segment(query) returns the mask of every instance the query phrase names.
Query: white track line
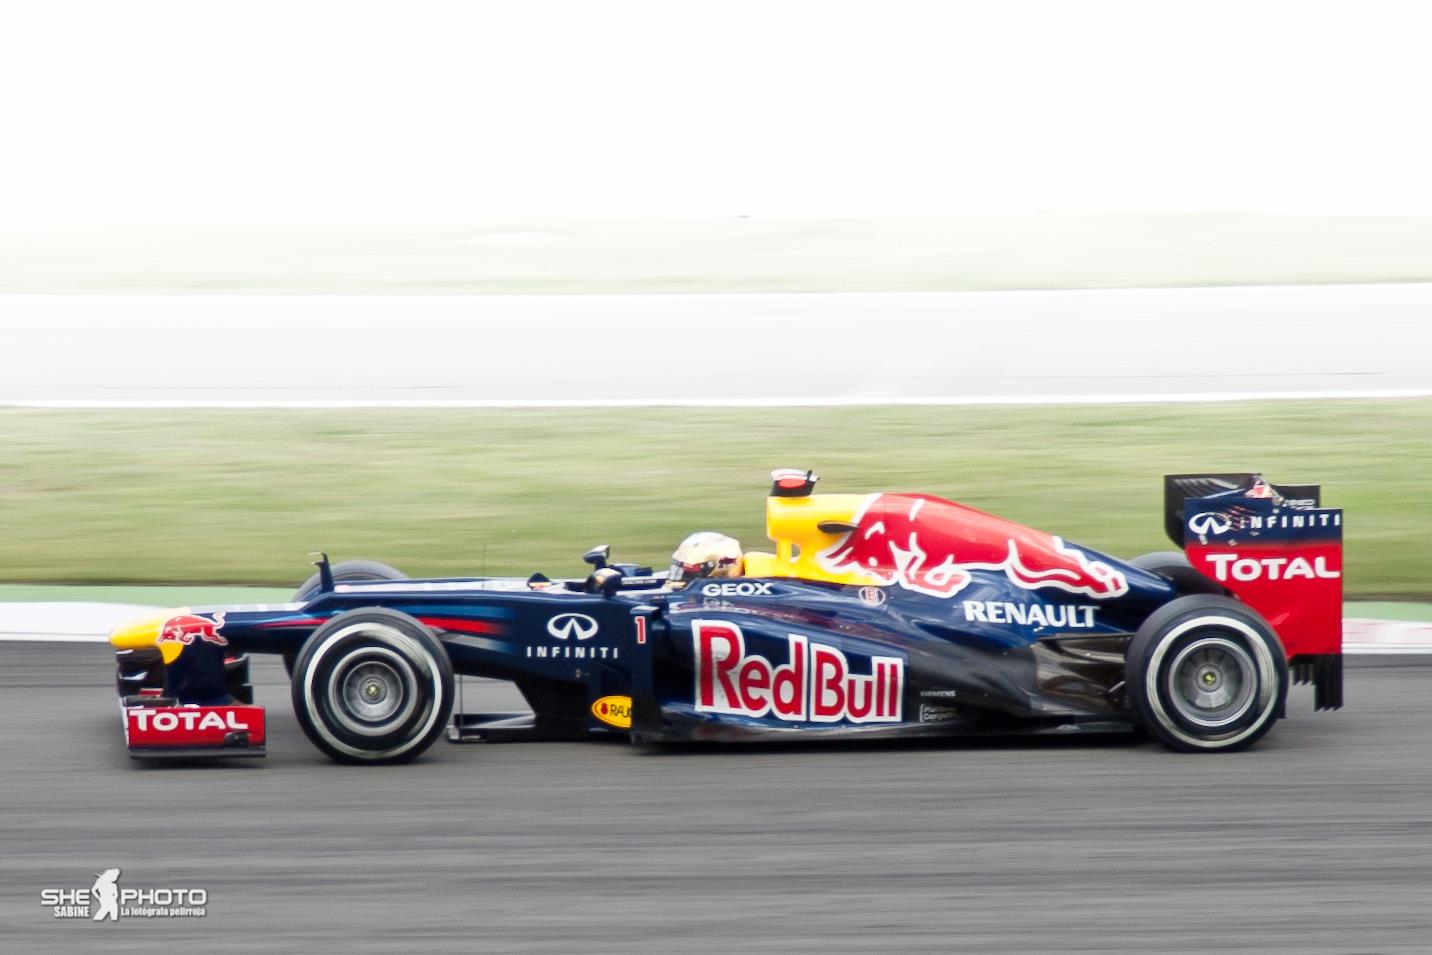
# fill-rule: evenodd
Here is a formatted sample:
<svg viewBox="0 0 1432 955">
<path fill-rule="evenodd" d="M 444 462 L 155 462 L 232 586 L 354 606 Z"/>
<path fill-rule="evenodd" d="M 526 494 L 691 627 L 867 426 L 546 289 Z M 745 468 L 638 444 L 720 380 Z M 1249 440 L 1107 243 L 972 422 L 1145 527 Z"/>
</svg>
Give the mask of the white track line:
<svg viewBox="0 0 1432 955">
<path fill-rule="evenodd" d="M 1432 655 L 1432 646 L 1383 646 L 1352 644 L 1345 644 L 1343 651 L 1344 656 L 1396 656 L 1400 655 L 1419 656 L 1425 656 Z"/>
<path fill-rule="evenodd" d="M 42 410 L 147 410 L 202 409 L 225 410 L 454 409 L 629 408 L 662 407 L 717 408 L 859 407 L 870 406 L 1017 406 L 1169 404 L 1261 401 L 1414 399 L 1432 397 L 1432 389 L 1365 389 L 1270 391 L 1112 394 L 1105 395 L 901 396 L 698 398 L 661 397 L 620 399 L 473 400 L 369 399 L 229 400 L 29 399 L 0 401 L 0 407 Z"/>
<path fill-rule="evenodd" d="M 1432 653 L 1432 622 L 1357 618 L 1345 618 L 1343 627 L 1344 637 L 1344 652 L 1349 654 L 1372 655 L 1423 654 Z"/>
<path fill-rule="evenodd" d="M 0 641 L 31 641 L 66 643 L 107 642 L 110 629 L 140 617 L 159 613 L 162 608 L 121 603 L 80 601 L 40 601 L 36 602 L 0 602 Z"/>
</svg>

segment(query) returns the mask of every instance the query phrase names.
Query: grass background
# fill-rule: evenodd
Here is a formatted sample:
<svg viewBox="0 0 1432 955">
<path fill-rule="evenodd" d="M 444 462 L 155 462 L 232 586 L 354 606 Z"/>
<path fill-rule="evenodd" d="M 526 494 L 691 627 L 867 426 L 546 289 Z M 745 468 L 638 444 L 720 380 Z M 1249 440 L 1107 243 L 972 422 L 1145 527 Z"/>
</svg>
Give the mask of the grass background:
<svg viewBox="0 0 1432 955">
<path fill-rule="evenodd" d="M 923 291 L 1432 281 L 1432 217 L 1218 215 L 1040 215 L 823 219 L 515 220 L 459 225 L 259 227 L 255 226 L 88 227 L 0 230 L 0 292 L 307 292 L 390 293 Z"/>
<path fill-rule="evenodd" d="M 307 552 L 382 559 L 414 574 L 579 573 L 579 554 L 594 543 L 610 542 L 617 558 L 664 564 L 677 540 L 694 529 L 720 528 L 753 547 L 763 544 L 763 502 L 772 466 L 814 467 L 827 491 L 918 490 L 948 496 L 1123 557 L 1170 547 L 1162 533 L 1161 474 L 1172 471 L 1261 469 L 1276 481 L 1323 483 L 1326 504 L 1345 508 L 1348 595 L 1432 595 L 1432 506 L 1427 502 L 1432 459 L 1431 400 L 1032 408 L 690 409 L 454 411 L 225 411 L 125 412 L 0 410 L 0 581 L 62 583 L 240 583 L 290 586 L 308 575 Z"/>
</svg>

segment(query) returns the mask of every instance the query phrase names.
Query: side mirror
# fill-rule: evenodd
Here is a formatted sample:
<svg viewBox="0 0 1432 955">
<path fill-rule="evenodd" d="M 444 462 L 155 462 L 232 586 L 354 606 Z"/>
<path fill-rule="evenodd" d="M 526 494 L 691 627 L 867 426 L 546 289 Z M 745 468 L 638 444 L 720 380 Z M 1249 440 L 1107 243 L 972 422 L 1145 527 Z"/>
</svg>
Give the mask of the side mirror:
<svg viewBox="0 0 1432 955">
<path fill-rule="evenodd" d="M 309 556 L 316 559 L 312 561 L 312 565 L 318 568 L 320 583 L 318 593 L 332 593 L 335 589 L 335 582 L 328 553 L 321 552 L 311 552 Z"/>
<path fill-rule="evenodd" d="M 619 589 L 624 578 L 620 572 L 611 568 L 602 568 L 595 571 L 586 579 L 584 588 L 588 593 L 599 594 L 607 598 L 614 596 Z"/>
<path fill-rule="evenodd" d="M 584 554 L 582 559 L 587 563 L 599 570 L 606 567 L 611 548 L 609 544 L 601 544 L 594 547 Z"/>
</svg>

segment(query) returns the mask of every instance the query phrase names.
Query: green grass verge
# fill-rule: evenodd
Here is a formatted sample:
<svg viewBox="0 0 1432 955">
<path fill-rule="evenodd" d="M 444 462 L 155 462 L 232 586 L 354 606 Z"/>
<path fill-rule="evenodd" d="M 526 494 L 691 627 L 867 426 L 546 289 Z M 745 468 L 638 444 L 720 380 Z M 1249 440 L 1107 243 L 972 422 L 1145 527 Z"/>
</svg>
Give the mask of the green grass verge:
<svg viewBox="0 0 1432 955">
<path fill-rule="evenodd" d="M 1409 601 L 1369 601 L 1348 603 L 1344 608 L 1344 616 L 1348 618 L 1356 618 L 1420 622 L 1432 622 L 1432 603 Z"/>
<path fill-rule="evenodd" d="M 322 292 L 461 293 L 918 291 L 1432 281 L 1432 217 L 1249 215 L 1041 215 L 896 217 L 798 220 L 737 217 L 697 220 L 510 220 L 446 226 L 133 227 L 0 230 L 0 292 Z"/>
<path fill-rule="evenodd" d="M 308 574 L 307 552 L 382 559 L 414 574 L 575 573 L 587 546 L 610 541 L 618 558 L 664 564 L 674 544 L 691 529 L 719 528 L 759 546 L 768 469 L 782 465 L 815 467 L 829 491 L 918 490 L 949 496 L 1121 556 L 1170 547 L 1161 530 L 1161 475 L 1167 471 L 1261 469 L 1276 480 L 1322 482 L 1328 504 L 1346 508 L 1347 589 L 1350 596 L 1432 594 L 1432 520 L 1426 475 L 1432 472 L 1432 401 L 1366 402 L 1121 407 L 442 411 L 130 412 L 0 411 L 0 581 L 294 584 Z"/>
</svg>

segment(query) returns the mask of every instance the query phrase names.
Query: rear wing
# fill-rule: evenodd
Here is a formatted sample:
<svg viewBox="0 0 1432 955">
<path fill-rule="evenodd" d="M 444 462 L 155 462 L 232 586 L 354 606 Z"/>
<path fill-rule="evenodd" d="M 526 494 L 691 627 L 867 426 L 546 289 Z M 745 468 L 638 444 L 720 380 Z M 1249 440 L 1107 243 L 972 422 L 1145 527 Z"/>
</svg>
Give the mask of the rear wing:
<svg viewBox="0 0 1432 955">
<path fill-rule="evenodd" d="M 1320 503 L 1320 485 L 1282 485 L 1268 484 L 1256 473 L 1238 473 L 1165 475 L 1164 480 L 1164 529 L 1171 541 L 1181 549 L 1185 546 L 1185 502 L 1190 499 L 1202 498 L 1235 490 L 1248 491 L 1260 482 L 1284 499 L 1289 507 L 1318 507 Z"/>
<path fill-rule="evenodd" d="M 1278 634 L 1297 683 L 1314 682 L 1318 709 L 1340 708 L 1342 701 L 1342 510 L 1320 507 L 1320 489 L 1314 485 L 1275 485 L 1251 474 L 1175 475 L 1165 477 L 1165 525 L 1170 537 L 1184 550 L 1192 566 L 1262 614 Z"/>
</svg>

